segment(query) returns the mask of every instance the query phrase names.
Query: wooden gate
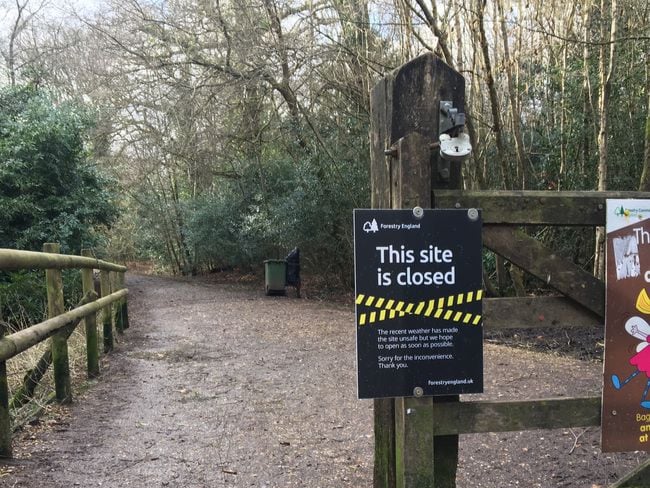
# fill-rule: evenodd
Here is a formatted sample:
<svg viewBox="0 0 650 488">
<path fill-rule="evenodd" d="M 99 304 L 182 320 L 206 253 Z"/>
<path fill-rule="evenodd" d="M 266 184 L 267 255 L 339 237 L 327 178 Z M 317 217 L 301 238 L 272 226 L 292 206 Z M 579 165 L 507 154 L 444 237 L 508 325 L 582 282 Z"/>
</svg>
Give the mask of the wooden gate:
<svg viewBox="0 0 650 488">
<path fill-rule="evenodd" d="M 464 112 L 464 79 L 432 54 L 426 54 L 397 69 L 374 87 L 371 96 L 371 171 L 373 208 L 481 208 L 483 212 L 483 245 L 538 278 L 558 292 L 558 296 L 488 299 L 484 301 L 484 323 L 487 328 L 582 327 L 599 327 L 604 323 L 605 287 L 603 282 L 517 228 L 524 226 L 603 226 L 605 222 L 605 201 L 609 198 L 650 198 L 650 193 L 622 192 L 462 191 L 461 164 L 442 161 L 432 147 L 438 139 L 440 101 L 452 101 L 459 112 Z M 455 487 L 459 434 L 575 427 L 600 426 L 600 397 L 576 398 L 553 398 L 528 401 L 459 401 L 458 395 L 440 397 L 384 399 L 375 400 L 375 488 Z M 650 459 L 612 487 L 650 486 Z M 409 408 L 419 415 L 405 415 Z"/>
</svg>

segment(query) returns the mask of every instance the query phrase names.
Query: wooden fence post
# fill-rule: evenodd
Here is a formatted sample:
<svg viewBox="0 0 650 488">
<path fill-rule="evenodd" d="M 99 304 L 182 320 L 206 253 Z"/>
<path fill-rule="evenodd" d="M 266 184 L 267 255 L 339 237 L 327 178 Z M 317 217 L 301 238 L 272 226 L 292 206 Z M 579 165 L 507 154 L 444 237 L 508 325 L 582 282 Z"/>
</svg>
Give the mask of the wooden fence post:
<svg viewBox="0 0 650 488">
<path fill-rule="evenodd" d="M 12 458 L 12 437 L 11 420 L 9 406 L 9 396 L 6 361 L 0 361 L 0 458 Z M 5 335 L 5 328 L 0 323 L 0 339 Z"/>
<path fill-rule="evenodd" d="M 440 101 L 450 100 L 460 112 L 464 112 L 464 79 L 433 54 L 428 53 L 413 60 L 388 75 L 374 87 L 371 96 L 371 203 L 373 208 L 391 208 L 434 207 L 435 188 L 461 188 L 460 164 L 450 164 L 443 161 L 429 146 L 439 140 Z M 458 436 L 433 436 L 434 419 L 433 402 L 458 401 L 457 396 L 418 399 L 414 398 L 382 399 L 375 400 L 375 451 L 374 488 L 402 488 L 455 487 L 456 468 L 458 457 Z"/>
<path fill-rule="evenodd" d="M 55 391 L 57 401 L 61 403 L 70 403 L 72 400 L 72 393 L 69 362 L 67 339 L 64 332 L 60 331 L 51 336 L 51 346 Z M 62 275 L 61 270 L 57 269 L 46 269 L 47 300 L 48 302 L 48 317 L 53 318 L 65 312 Z M 43 246 L 43 252 L 59 254 L 60 250 L 60 245 L 56 243 L 45 243 Z"/>
<path fill-rule="evenodd" d="M 124 331 L 124 327 L 122 307 L 123 300 L 119 300 L 114 304 L 113 309 L 113 314 L 116 332 L 120 335 L 123 335 Z M 111 291 L 114 292 L 121 290 L 123 286 L 121 282 L 121 273 L 117 272 L 111 272 Z"/>
<path fill-rule="evenodd" d="M 128 299 L 126 296 L 121 302 L 121 308 L 123 328 L 128 329 L 130 325 L 128 315 Z M 125 276 L 125 272 L 119 272 L 120 280 L 120 289 L 126 288 Z"/>
<path fill-rule="evenodd" d="M 100 372 L 99 367 L 98 333 L 97 331 L 96 314 L 90 314 L 84 319 L 86 340 L 87 364 L 87 372 L 88 378 L 94 378 L 98 377 Z M 87 268 L 82 268 L 81 271 L 83 294 L 95 291 L 93 279 L 93 269 Z M 93 257 L 91 249 L 83 249 L 80 254 L 85 257 Z"/>
<path fill-rule="evenodd" d="M 104 353 L 107 353 L 113 350 L 114 346 L 114 342 L 112 324 L 112 305 L 108 304 L 102 312 L 101 317 L 103 332 Z M 101 296 L 105 297 L 111 294 L 110 279 L 109 271 L 101 270 L 100 273 L 100 282 Z"/>
</svg>

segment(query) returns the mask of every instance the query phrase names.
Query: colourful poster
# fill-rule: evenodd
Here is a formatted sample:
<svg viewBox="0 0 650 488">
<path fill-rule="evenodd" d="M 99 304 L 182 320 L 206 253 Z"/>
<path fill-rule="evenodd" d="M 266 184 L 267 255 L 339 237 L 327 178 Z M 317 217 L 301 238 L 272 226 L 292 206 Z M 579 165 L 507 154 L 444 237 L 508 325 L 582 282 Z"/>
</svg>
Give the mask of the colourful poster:
<svg viewBox="0 0 650 488">
<path fill-rule="evenodd" d="M 605 346 L 602 415 L 602 448 L 603 452 L 632 451 L 650 451 L 650 200 L 608 200 L 606 211 L 607 244 Z"/>
</svg>

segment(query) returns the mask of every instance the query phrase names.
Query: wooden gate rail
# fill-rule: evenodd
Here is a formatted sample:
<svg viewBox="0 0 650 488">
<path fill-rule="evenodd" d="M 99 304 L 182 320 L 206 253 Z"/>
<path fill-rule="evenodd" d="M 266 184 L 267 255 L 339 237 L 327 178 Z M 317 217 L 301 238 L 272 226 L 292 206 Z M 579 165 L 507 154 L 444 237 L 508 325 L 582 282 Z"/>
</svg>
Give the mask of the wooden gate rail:
<svg viewBox="0 0 650 488">
<path fill-rule="evenodd" d="M 455 404 L 433 403 L 433 414 L 436 419 L 434 426 L 434 435 L 445 435 L 547 429 L 599 426 L 601 417 L 600 407 L 601 397 L 587 397 L 583 398 L 556 398 L 537 400 L 509 401 L 462 401 Z"/>
<path fill-rule="evenodd" d="M 537 297 L 521 297 L 483 298 L 483 304 L 484 326 L 485 330 L 500 329 L 523 328 L 533 329 L 534 328 L 555 326 L 560 327 L 592 327 L 603 326 L 603 318 L 591 312 L 568 298 L 561 296 L 541 296 Z"/>
<path fill-rule="evenodd" d="M 6 249 L 0 249 L 0 271 L 10 271 L 26 269 L 45 269 L 49 319 L 22 330 L 3 337 L 5 331 L 0 328 L 0 457 L 12 456 L 10 406 L 6 361 L 50 337 L 49 356 L 44 355 L 36 366 L 42 370 L 29 372 L 24 382 L 35 387 L 51 362 L 53 366 L 54 382 L 56 398 L 60 403 L 69 403 L 72 399 L 67 340 L 75 326 L 83 319 L 85 323 L 88 377 L 96 377 L 99 373 L 96 314 L 101 311 L 102 325 L 104 332 L 104 351 L 108 353 L 113 347 L 113 323 L 120 334 L 128 326 L 127 297 L 128 291 L 124 286 L 124 274 L 128 269 L 124 266 L 93 258 L 89 250 L 82 250 L 83 256 L 59 255 L 59 244 L 46 243 L 44 253 Z M 77 268 L 81 270 L 84 298 L 81 306 L 65 312 L 61 269 Z M 101 298 L 96 294 L 92 274 L 93 269 L 100 269 Z M 26 387 L 18 392 L 25 395 Z"/>
<path fill-rule="evenodd" d="M 489 190 L 469 191 L 445 190 L 435 190 L 434 198 L 436 206 L 450 208 L 482 208 L 483 225 L 520 225 L 605 226 L 605 203 L 607 199 L 650 198 L 650 192 L 578 191 L 495 191 Z"/>
</svg>

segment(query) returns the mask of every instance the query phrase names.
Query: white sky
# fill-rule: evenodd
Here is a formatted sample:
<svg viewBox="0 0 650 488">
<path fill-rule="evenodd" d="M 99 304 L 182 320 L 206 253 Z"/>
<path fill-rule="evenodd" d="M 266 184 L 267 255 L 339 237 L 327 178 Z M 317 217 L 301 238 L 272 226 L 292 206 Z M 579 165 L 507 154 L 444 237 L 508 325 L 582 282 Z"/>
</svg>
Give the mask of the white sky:
<svg viewBox="0 0 650 488">
<path fill-rule="evenodd" d="M 49 21 L 56 20 L 62 20 L 69 16 L 71 12 L 76 11 L 83 15 L 91 15 L 98 10 L 105 1 L 99 0 L 17 0 L 22 4 L 26 4 L 26 8 L 23 17 L 37 11 L 38 18 Z M 4 37 L 8 33 L 16 18 L 17 13 L 16 0 L 0 0 L 0 34 Z"/>
</svg>

